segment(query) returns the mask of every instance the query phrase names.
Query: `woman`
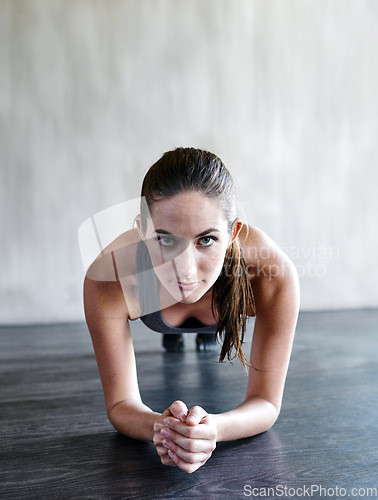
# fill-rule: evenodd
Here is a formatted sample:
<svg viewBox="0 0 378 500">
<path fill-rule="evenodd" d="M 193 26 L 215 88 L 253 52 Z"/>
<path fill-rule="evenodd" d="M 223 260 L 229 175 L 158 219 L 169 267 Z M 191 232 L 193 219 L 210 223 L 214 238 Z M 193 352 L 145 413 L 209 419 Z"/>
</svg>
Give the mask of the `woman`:
<svg viewBox="0 0 378 500">
<path fill-rule="evenodd" d="M 179 148 L 166 154 L 150 168 L 143 181 L 141 211 L 136 221 L 138 227 L 118 237 L 92 265 L 87 274 L 84 285 L 84 303 L 87 322 L 91 335 L 102 382 L 109 420 L 118 431 L 133 438 L 153 441 L 163 464 L 178 467 L 191 474 L 209 459 L 218 442 L 248 437 L 268 430 L 275 422 L 279 413 L 299 307 L 299 290 L 296 270 L 286 255 L 260 230 L 243 224 L 237 216 L 234 186 L 230 175 L 220 159 L 212 153 L 192 148 Z M 220 360 L 239 358 L 243 366 L 250 369 L 246 399 L 235 408 L 220 414 L 210 414 L 198 405 L 188 409 L 183 401 L 175 401 L 161 415 L 143 404 L 139 392 L 129 321 L 138 318 L 157 331 L 179 334 L 190 331 L 204 333 L 215 332 L 222 343 Z M 242 349 L 247 317 L 256 316 L 249 362 Z"/>
</svg>

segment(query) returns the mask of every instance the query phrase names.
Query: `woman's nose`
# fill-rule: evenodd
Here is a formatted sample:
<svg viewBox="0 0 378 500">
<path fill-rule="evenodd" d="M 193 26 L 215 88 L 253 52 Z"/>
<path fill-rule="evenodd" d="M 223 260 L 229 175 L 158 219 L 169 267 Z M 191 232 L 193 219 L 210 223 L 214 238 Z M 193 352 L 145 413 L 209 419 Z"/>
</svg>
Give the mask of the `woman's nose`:
<svg viewBox="0 0 378 500">
<path fill-rule="evenodd" d="M 188 280 L 192 277 L 196 278 L 197 265 L 195 255 L 195 251 L 189 243 L 181 254 L 174 258 L 177 271 L 180 279 L 183 280 Z"/>
</svg>

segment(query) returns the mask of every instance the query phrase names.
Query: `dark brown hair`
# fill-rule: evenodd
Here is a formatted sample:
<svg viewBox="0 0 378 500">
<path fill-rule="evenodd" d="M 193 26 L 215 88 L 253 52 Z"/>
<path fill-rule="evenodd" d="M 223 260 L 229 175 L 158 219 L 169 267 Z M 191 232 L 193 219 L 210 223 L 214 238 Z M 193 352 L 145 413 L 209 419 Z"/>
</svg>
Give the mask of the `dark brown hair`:
<svg viewBox="0 0 378 500">
<path fill-rule="evenodd" d="M 230 174 L 219 157 L 207 151 L 191 148 L 178 148 L 164 154 L 148 171 L 143 181 L 141 195 L 150 210 L 154 202 L 162 198 L 171 197 L 183 191 L 198 191 L 210 197 L 223 209 L 230 233 L 237 218 L 236 200 L 234 184 Z M 219 336 L 222 341 L 222 346 L 219 361 L 227 359 L 231 361 L 237 357 L 245 368 L 250 365 L 242 349 L 247 323 L 247 311 L 250 306 L 255 309 L 253 291 L 247 273 L 246 266 L 238 238 L 227 249 L 221 273 L 213 286 L 212 299 L 212 309 L 218 320 L 215 336 Z M 143 213 L 144 203 L 141 203 L 141 210 L 142 222 L 146 219 L 147 215 Z M 234 348 L 235 354 L 231 356 Z"/>
</svg>

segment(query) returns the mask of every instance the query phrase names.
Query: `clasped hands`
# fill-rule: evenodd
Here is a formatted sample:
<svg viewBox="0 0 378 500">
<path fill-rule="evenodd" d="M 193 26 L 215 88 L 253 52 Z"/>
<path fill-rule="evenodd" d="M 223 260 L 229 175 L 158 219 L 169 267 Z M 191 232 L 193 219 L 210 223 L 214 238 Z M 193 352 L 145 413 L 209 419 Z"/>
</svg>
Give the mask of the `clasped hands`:
<svg viewBox="0 0 378 500">
<path fill-rule="evenodd" d="M 155 421 L 154 428 L 153 441 L 163 464 L 171 466 L 177 466 L 187 473 L 192 473 L 204 464 L 210 457 L 216 446 L 216 441 L 217 433 L 214 418 L 210 415 L 202 408 L 198 406 L 194 406 L 189 410 L 182 401 L 176 401 Z"/>
</svg>

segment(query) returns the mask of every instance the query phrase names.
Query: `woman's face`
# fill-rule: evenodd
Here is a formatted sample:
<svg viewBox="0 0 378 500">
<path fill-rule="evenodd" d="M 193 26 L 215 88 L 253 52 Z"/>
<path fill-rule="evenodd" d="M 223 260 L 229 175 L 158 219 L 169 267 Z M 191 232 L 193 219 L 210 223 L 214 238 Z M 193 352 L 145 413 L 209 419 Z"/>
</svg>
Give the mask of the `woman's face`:
<svg viewBox="0 0 378 500">
<path fill-rule="evenodd" d="M 152 220 L 148 220 L 146 233 L 141 235 L 148 247 L 154 269 L 160 281 L 177 302 L 193 303 L 200 299 L 213 285 L 221 272 L 227 248 L 236 236 L 229 234 L 227 221 L 222 210 L 212 199 L 197 191 L 186 191 L 172 197 L 159 200 L 150 207 Z"/>
</svg>

